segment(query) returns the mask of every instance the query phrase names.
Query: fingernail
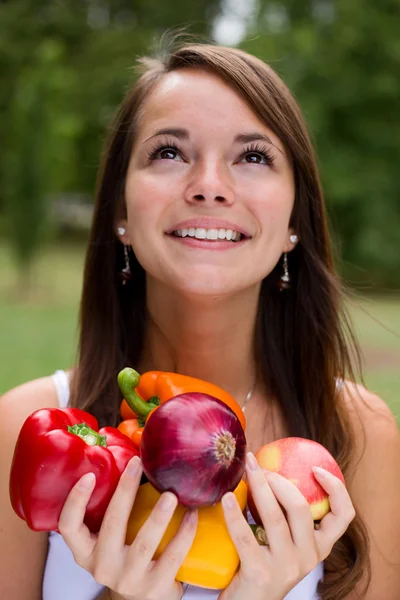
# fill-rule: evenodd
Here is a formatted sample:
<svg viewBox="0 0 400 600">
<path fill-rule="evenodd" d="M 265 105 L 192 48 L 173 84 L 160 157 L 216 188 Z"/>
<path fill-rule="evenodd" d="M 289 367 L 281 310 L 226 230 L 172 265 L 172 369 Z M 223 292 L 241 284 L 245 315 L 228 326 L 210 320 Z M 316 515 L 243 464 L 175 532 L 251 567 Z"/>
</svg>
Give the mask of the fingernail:
<svg viewBox="0 0 400 600">
<path fill-rule="evenodd" d="M 126 468 L 126 472 L 129 476 L 133 476 L 136 475 L 139 469 L 140 464 L 140 460 L 138 456 L 134 456 L 128 463 Z"/>
<path fill-rule="evenodd" d="M 252 471 L 255 471 L 258 467 L 258 463 L 253 453 L 249 452 L 248 454 L 247 452 L 247 464 L 248 468 Z"/>
<path fill-rule="evenodd" d="M 187 510 L 184 516 L 185 520 L 185 522 L 191 525 L 193 525 L 197 522 L 198 516 L 198 511 L 196 510 Z"/>
<path fill-rule="evenodd" d="M 318 476 L 318 477 L 322 479 L 327 477 L 327 471 L 322 468 L 315 466 L 313 469 L 314 474 Z"/>
<path fill-rule="evenodd" d="M 166 492 L 161 497 L 159 501 L 159 508 L 163 511 L 165 511 L 170 510 L 173 506 L 175 502 L 175 498 L 173 494 Z"/>
<path fill-rule="evenodd" d="M 236 501 L 234 494 L 231 492 L 227 492 L 222 498 L 222 502 L 223 506 L 229 509 L 234 508 Z"/>
<path fill-rule="evenodd" d="M 95 476 L 93 472 L 85 474 L 79 481 L 78 484 L 78 489 L 85 492 L 90 490 L 94 485 L 95 481 Z"/>
</svg>

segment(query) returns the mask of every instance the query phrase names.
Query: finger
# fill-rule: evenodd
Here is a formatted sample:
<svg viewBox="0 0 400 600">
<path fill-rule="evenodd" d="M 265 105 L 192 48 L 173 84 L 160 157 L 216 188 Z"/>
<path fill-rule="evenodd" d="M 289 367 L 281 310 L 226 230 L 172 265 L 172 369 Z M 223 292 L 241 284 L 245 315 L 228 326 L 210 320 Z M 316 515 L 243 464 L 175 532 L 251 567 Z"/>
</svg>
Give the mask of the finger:
<svg viewBox="0 0 400 600">
<path fill-rule="evenodd" d="M 225 520 L 230 536 L 237 550 L 242 566 L 245 571 L 251 571 L 255 563 L 258 562 L 260 554 L 260 547 L 249 525 L 243 515 L 235 495 L 231 492 L 224 494 L 221 501 Z"/>
<path fill-rule="evenodd" d="M 292 548 L 293 542 L 287 520 L 266 478 L 263 470 L 261 469 L 252 453 L 248 453 L 247 457 L 246 468 L 247 477 L 252 496 L 267 535 L 270 551 L 277 554 L 282 555 L 286 554 L 289 548 Z"/>
<path fill-rule="evenodd" d="M 76 562 L 82 566 L 90 556 L 95 548 L 97 537 L 89 531 L 88 527 L 83 522 L 88 502 L 95 486 L 96 479 L 94 473 L 86 473 L 73 487 L 66 500 L 60 515 L 58 529 L 60 533 L 71 550 L 74 556 Z"/>
<path fill-rule="evenodd" d="M 341 480 L 327 471 L 316 467 L 313 469 L 315 477 L 328 494 L 331 510 L 320 522 L 319 529 L 315 531 L 315 536 L 320 553 L 321 559 L 325 559 L 329 554 L 334 544 L 345 532 L 356 514 L 350 497 L 346 488 Z"/>
<path fill-rule="evenodd" d="M 187 510 L 180 525 L 178 532 L 169 543 L 159 559 L 155 564 L 153 572 L 158 577 L 160 581 L 174 580 L 178 571 L 187 555 L 192 545 L 196 534 L 198 522 L 198 514 L 197 510 Z"/>
<path fill-rule="evenodd" d="M 135 455 L 128 463 L 121 477 L 117 487 L 106 510 L 98 537 L 97 551 L 101 556 L 104 552 L 108 556 L 117 556 L 125 545 L 126 530 L 127 524 L 141 479 L 142 469 L 140 458 Z"/>
<path fill-rule="evenodd" d="M 144 570 L 148 568 L 155 552 L 164 534 L 177 506 L 177 499 L 175 495 L 169 492 L 164 492 L 153 509 L 148 518 L 139 531 L 134 541 L 131 545 L 128 552 L 128 561 L 132 569 Z"/>
<path fill-rule="evenodd" d="M 295 485 L 284 477 L 274 472 L 266 472 L 265 475 L 275 497 L 286 513 L 286 517 L 290 530 L 293 543 L 300 549 L 309 551 L 311 548 L 315 547 L 314 524 L 309 504 L 303 495 Z"/>
</svg>

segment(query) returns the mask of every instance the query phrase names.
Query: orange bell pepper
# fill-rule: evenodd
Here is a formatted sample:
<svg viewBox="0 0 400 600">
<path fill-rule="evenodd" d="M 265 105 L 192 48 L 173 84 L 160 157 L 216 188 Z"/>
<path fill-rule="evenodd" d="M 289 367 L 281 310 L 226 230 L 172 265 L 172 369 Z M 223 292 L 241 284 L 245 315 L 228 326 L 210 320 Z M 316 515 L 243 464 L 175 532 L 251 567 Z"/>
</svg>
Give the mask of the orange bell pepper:
<svg viewBox="0 0 400 600">
<path fill-rule="evenodd" d="M 138 429 L 143 429 L 140 425 L 139 420 L 136 418 L 129 418 L 131 419 L 123 420 L 118 426 L 118 430 L 120 431 L 128 437 L 132 439 L 133 435 Z"/>
<path fill-rule="evenodd" d="M 193 392 L 198 392 L 210 395 L 220 400 L 230 407 L 238 418 L 244 430 L 246 425 L 245 416 L 240 406 L 233 397 L 220 387 L 206 381 L 191 377 L 174 373 L 159 371 L 149 371 L 141 375 L 131 368 L 125 368 L 118 375 L 118 383 L 124 398 L 120 407 L 120 412 L 123 419 L 141 418 L 145 421 L 156 406 L 165 402 L 178 395 Z M 141 437 L 136 433 L 135 438 Z"/>
<path fill-rule="evenodd" d="M 214 589 L 223 589 L 230 583 L 239 566 L 239 557 L 226 525 L 221 504 L 220 502 L 215 505 L 198 510 L 198 526 L 195 538 L 190 550 L 180 568 L 175 579 L 182 582 L 197 586 Z M 145 483 L 139 487 L 127 526 L 126 543 L 131 545 L 142 526 L 148 518 L 160 495 L 150 483 Z M 157 559 L 177 532 L 182 519 L 186 511 L 185 507 L 179 503 L 153 558 Z M 234 491 L 235 495 L 242 510 L 246 509 L 247 495 L 247 484 L 242 480 Z"/>
</svg>

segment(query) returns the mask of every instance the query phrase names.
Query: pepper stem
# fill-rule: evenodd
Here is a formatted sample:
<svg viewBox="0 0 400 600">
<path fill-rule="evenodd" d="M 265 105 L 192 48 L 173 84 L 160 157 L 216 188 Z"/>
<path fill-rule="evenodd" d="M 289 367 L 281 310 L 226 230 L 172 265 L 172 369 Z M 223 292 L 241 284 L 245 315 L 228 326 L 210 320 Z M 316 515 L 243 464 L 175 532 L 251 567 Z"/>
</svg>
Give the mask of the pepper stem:
<svg viewBox="0 0 400 600">
<path fill-rule="evenodd" d="M 134 413 L 139 417 L 143 419 L 146 419 L 151 410 L 157 405 L 156 398 L 151 398 L 151 402 L 147 402 L 140 398 L 135 389 L 139 385 L 140 379 L 140 374 L 132 368 L 127 367 L 118 373 L 118 384 L 125 400 Z"/>
<path fill-rule="evenodd" d="M 84 423 L 76 424 L 72 426 L 68 426 L 68 431 L 73 434 L 81 438 L 84 442 L 90 446 L 98 446 L 107 447 L 106 436 L 100 434 L 88 426 Z"/>
</svg>

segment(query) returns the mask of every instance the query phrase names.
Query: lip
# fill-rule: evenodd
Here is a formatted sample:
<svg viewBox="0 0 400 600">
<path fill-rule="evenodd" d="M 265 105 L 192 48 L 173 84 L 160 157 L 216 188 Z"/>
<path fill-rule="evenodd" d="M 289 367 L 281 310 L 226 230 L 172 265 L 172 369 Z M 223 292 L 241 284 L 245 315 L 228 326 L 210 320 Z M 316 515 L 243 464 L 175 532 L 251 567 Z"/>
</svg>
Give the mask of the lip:
<svg viewBox="0 0 400 600">
<path fill-rule="evenodd" d="M 184 246 L 190 248 L 213 251 L 214 252 L 227 251 L 239 248 L 248 242 L 248 238 L 243 238 L 242 240 L 234 242 L 225 240 L 216 241 L 206 240 L 199 240 L 195 238 L 187 237 L 183 238 L 171 235 L 167 238 L 173 243 L 175 242 Z"/>
<path fill-rule="evenodd" d="M 164 232 L 169 235 L 175 231 L 179 229 L 187 229 L 191 227 L 197 228 L 214 229 L 229 229 L 240 233 L 246 238 L 250 238 L 252 237 L 248 231 L 247 231 L 241 226 L 222 219 L 208 218 L 201 218 L 199 217 L 185 220 L 176 224 L 171 228 Z"/>
</svg>

